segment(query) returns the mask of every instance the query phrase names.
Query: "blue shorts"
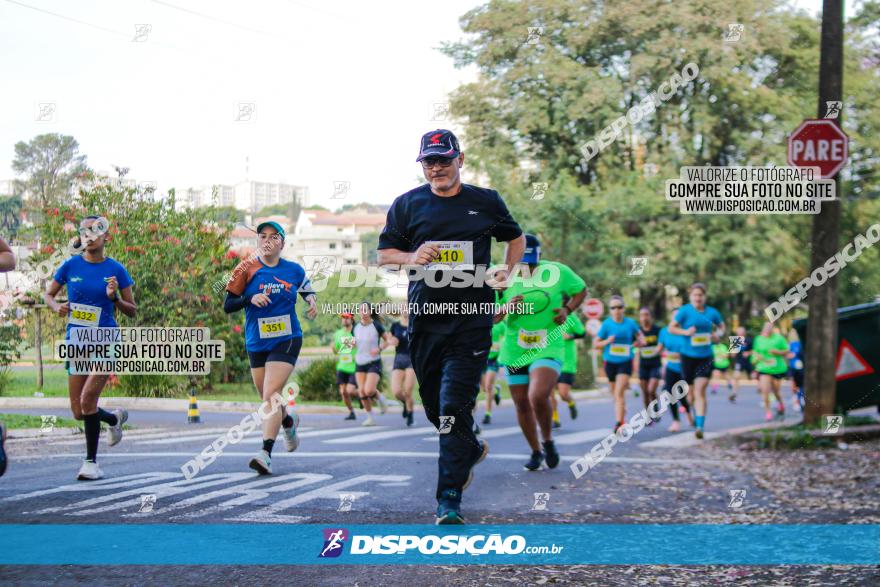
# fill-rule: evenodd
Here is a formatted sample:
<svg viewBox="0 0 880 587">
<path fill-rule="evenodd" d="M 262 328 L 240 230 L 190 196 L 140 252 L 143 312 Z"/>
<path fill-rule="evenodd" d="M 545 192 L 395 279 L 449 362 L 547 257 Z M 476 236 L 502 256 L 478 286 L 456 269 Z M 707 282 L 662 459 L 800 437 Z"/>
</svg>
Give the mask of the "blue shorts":
<svg viewBox="0 0 880 587">
<path fill-rule="evenodd" d="M 483 372 L 491 371 L 496 373 L 499 369 L 497 358 L 488 359 L 486 367 Z"/>
<path fill-rule="evenodd" d="M 356 377 L 355 373 L 349 373 L 337 370 L 336 373 L 336 381 L 337 385 L 345 385 L 349 384 L 357 386 Z"/>
<path fill-rule="evenodd" d="M 646 363 L 642 360 L 639 365 L 639 380 L 661 379 L 661 365 L 659 362 L 655 364 Z"/>
<path fill-rule="evenodd" d="M 534 368 L 547 367 L 554 369 L 558 375 L 561 371 L 562 365 L 560 361 L 548 358 L 538 359 L 527 365 L 514 368 L 506 367 L 507 373 L 507 380 L 509 385 L 527 385 L 529 381 L 529 374 Z"/>
<path fill-rule="evenodd" d="M 626 375 L 631 376 L 633 368 L 632 361 L 631 359 L 627 361 L 619 363 L 605 361 L 603 368 L 607 377 L 608 381 L 613 383 L 616 379 L 617 375 Z"/>
<path fill-rule="evenodd" d="M 356 367 L 356 372 L 369 373 L 375 373 L 381 376 L 383 369 L 382 363 L 381 359 L 378 359 L 362 365 L 358 364 Z"/>
<path fill-rule="evenodd" d="M 411 369 L 412 367 L 410 356 L 408 353 L 397 353 L 394 358 L 393 363 L 392 370 L 400 370 Z"/>
<path fill-rule="evenodd" d="M 557 383 L 562 384 L 573 385 L 574 381 L 575 373 L 569 372 L 562 372 L 559 377 Z"/>
</svg>

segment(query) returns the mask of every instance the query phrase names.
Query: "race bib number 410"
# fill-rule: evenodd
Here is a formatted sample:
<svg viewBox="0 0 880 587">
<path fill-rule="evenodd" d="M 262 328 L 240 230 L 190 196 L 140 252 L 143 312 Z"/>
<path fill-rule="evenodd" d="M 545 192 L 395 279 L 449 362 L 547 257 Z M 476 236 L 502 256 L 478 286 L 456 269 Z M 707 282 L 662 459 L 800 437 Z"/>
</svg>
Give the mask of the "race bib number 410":
<svg viewBox="0 0 880 587">
<path fill-rule="evenodd" d="M 450 269 L 468 269 L 473 268 L 473 241 L 426 241 L 426 244 L 431 244 L 437 246 L 439 250 L 438 258 L 433 262 L 427 265 L 426 269 L 452 270 Z"/>
<path fill-rule="evenodd" d="M 259 319 L 259 336 L 264 339 L 269 338 L 273 338 L 292 334 L 292 331 L 290 315 L 283 315 L 272 317 Z"/>
</svg>

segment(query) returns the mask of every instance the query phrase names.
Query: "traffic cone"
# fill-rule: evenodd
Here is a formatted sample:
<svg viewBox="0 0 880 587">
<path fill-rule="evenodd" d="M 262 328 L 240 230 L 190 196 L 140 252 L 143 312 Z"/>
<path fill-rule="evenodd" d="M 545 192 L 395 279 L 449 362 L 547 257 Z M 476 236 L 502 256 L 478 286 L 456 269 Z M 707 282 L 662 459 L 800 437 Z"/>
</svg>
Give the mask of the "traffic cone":
<svg viewBox="0 0 880 587">
<path fill-rule="evenodd" d="M 191 424 L 196 423 L 202 423 L 200 417 L 199 409 L 197 404 L 197 400 L 195 390 L 194 388 L 190 390 L 189 397 L 189 402 L 187 422 Z"/>
</svg>

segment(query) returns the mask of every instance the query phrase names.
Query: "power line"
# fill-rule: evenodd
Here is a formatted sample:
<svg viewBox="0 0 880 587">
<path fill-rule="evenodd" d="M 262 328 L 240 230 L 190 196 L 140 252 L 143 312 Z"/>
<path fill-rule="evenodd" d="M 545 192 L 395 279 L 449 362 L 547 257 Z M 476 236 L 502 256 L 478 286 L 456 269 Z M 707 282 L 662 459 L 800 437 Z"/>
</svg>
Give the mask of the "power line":
<svg viewBox="0 0 880 587">
<path fill-rule="evenodd" d="M 251 28 L 240 24 L 222 19 L 175 5 L 161 0 L 150 0 L 153 2 L 172 9 L 176 10 L 229 26 L 237 28 L 260 35 L 264 35 L 284 40 L 288 40 L 275 34 Z"/>
<path fill-rule="evenodd" d="M 69 21 L 96 29 L 116 35 L 125 37 L 130 39 L 132 35 L 128 34 L 84 21 L 71 17 L 40 8 L 15 0 L 4 0 L 7 2 L 36 11 Z"/>
</svg>

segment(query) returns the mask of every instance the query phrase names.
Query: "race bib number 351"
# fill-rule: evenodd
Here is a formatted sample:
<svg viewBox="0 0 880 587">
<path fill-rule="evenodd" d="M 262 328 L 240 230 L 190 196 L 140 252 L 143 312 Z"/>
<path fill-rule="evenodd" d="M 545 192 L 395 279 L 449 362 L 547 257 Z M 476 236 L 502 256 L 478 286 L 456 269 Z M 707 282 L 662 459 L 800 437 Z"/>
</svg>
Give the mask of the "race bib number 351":
<svg viewBox="0 0 880 587">
<path fill-rule="evenodd" d="M 259 319 L 259 332 L 260 338 L 274 338 L 292 334 L 292 331 L 290 315 L 283 315 L 267 318 L 263 318 Z"/>
<path fill-rule="evenodd" d="M 95 327 L 99 326 L 102 308 L 85 304 L 71 303 L 70 305 L 71 313 L 70 311 L 69 323 L 78 325 Z"/>
<path fill-rule="evenodd" d="M 444 270 L 472 268 L 474 263 L 473 258 L 473 241 L 427 241 L 426 244 L 436 245 L 439 249 L 439 254 L 437 259 L 433 262 L 427 265 L 426 269 L 437 269 Z"/>
</svg>

